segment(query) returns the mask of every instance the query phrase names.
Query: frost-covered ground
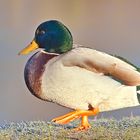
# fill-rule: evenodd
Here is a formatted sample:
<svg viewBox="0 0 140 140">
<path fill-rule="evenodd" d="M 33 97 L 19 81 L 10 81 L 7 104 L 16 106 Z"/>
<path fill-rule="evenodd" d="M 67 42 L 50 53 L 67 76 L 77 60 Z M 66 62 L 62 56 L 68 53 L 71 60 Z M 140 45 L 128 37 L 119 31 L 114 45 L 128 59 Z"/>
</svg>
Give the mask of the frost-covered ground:
<svg viewBox="0 0 140 140">
<path fill-rule="evenodd" d="M 71 129 L 75 127 L 79 124 L 79 120 L 64 126 L 58 125 L 54 123 L 41 121 L 33 121 L 27 122 L 23 121 L 18 123 L 6 123 L 0 126 L 0 140 L 123 140 L 140 140 L 140 117 L 128 117 L 130 118 L 125 118 L 121 120 L 109 119 L 99 119 L 95 120 L 95 119 L 90 121 L 92 127 L 90 130 L 81 132 L 75 132 Z"/>
</svg>

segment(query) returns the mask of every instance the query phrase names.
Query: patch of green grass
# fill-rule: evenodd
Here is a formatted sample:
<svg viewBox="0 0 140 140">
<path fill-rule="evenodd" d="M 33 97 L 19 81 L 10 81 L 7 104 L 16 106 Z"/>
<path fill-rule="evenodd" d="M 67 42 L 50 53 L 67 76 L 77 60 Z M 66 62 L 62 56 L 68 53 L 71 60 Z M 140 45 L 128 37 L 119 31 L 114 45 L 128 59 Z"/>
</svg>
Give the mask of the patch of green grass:
<svg viewBox="0 0 140 140">
<path fill-rule="evenodd" d="M 0 126 L 0 140 L 140 140 L 140 117 L 132 117 L 128 118 L 125 118 L 121 120 L 109 119 L 99 119 L 92 121 L 91 119 L 90 123 L 93 127 L 87 131 L 75 132 L 71 129 L 77 126 L 80 122 L 78 121 L 73 122 L 68 125 L 62 126 L 54 123 L 41 121 L 33 121 L 27 122 L 23 121 L 19 123 L 15 123 L 11 122 L 12 123 L 6 123 Z"/>
</svg>

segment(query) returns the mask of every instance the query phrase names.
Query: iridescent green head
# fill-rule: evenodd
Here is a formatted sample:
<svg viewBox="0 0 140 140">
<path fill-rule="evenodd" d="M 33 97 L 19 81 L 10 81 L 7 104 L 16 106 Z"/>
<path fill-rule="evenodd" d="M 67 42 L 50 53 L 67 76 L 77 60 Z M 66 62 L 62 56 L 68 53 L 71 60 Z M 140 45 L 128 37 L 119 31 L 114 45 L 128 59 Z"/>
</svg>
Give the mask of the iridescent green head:
<svg viewBox="0 0 140 140">
<path fill-rule="evenodd" d="M 66 52 L 72 49 L 73 41 L 72 35 L 71 34 L 69 30 L 65 25 L 60 22 L 56 20 L 49 20 L 51 21 L 42 22 L 44 23 L 40 24 L 36 30 L 34 39 L 29 46 L 28 46 L 19 53 L 20 54 L 26 54 L 34 50 L 35 49 L 39 48 L 43 48 L 46 52 L 52 53 L 56 53 L 61 54 Z"/>
</svg>

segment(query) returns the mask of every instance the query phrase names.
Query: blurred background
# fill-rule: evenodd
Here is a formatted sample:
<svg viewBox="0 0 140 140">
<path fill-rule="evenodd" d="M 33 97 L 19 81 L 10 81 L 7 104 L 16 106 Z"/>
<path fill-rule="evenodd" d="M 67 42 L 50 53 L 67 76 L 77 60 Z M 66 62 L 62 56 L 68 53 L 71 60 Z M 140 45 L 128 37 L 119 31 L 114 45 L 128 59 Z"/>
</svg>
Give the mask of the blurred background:
<svg viewBox="0 0 140 140">
<path fill-rule="evenodd" d="M 27 61 L 32 54 L 25 56 L 17 56 L 18 52 L 26 46 L 33 39 L 35 30 L 40 23 L 47 20 L 54 19 L 60 20 L 62 22 L 69 28 L 73 35 L 74 43 L 81 44 L 90 47 L 112 54 L 123 56 L 136 65 L 140 66 L 140 20 L 140 0 L 71 0 L 5 0 L 0 0 L 0 69 L 0 122 L 1 124 L 4 120 L 9 121 L 34 120 L 49 120 L 55 117 L 64 114 L 70 110 L 52 103 L 45 102 L 38 99 L 31 95 L 26 86 L 24 82 L 24 78 L 23 74 L 25 65 Z M 113 117 L 111 116 L 118 118 L 122 116 L 130 115 L 140 115 L 140 107 L 135 107 L 133 108 L 123 109 L 116 111 L 108 113 L 100 114 L 100 116 Z"/>
</svg>

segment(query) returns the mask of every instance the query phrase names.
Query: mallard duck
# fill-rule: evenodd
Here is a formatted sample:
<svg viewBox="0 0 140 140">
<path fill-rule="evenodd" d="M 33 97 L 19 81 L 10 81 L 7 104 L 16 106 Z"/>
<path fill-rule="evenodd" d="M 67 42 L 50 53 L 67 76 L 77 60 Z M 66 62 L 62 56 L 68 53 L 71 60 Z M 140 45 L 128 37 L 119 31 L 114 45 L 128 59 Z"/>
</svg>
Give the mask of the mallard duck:
<svg viewBox="0 0 140 140">
<path fill-rule="evenodd" d="M 140 74 L 135 67 L 124 61 L 111 55 L 105 53 L 97 50 L 79 45 L 73 45 L 73 40 L 72 35 L 68 28 L 62 23 L 56 20 L 51 20 L 43 23 L 39 25 L 35 32 L 35 36 L 33 40 L 26 48 L 22 50 L 19 54 L 27 54 L 39 48 L 41 49 L 33 55 L 28 61 L 25 67 L 24 75 L 26 84 L 31 93 L 40 99 L 55 103 L 73 109 L 74 111 L 62 116 L 53 119 L 52 121 L 61 124 L 66 124 L 76 119 L 81 118 L 81 123 L 79 127 L 75 128 L 77 130 L 85 130 L 91 127 L 88 121 L 88 116 L 96 116 L 99 112 L 112 110 L 139 105 L 138 98 L 137 100 L 136 86 L 140 85 Z"/>
</svg>

